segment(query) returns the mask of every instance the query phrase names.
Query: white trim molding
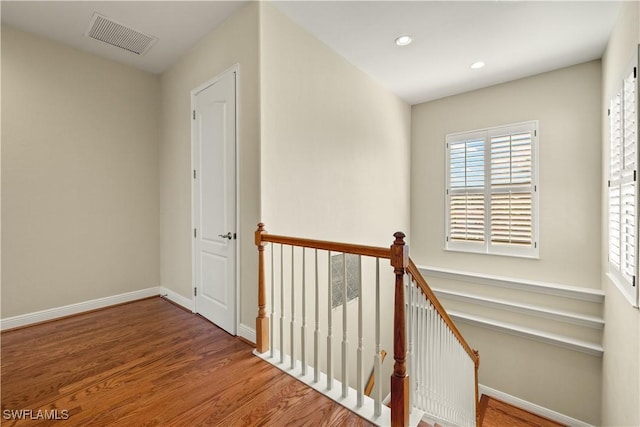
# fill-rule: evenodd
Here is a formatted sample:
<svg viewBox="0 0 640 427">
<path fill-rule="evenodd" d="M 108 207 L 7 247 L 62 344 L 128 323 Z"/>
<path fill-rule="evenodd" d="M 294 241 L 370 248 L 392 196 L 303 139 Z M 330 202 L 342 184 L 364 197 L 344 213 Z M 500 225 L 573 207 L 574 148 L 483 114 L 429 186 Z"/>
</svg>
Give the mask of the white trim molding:
<svg viewBox="0 0 640 427">
<path fill-rule="evenodd" d="M 161 287 L 152 287 L 145 289 L 87 301 L 25 314 L 6 318 L 0 320 L 0 330 L 7 330 L 77 314 L 110 306 L 133 301 L 149 297 L 160 295 Z"/>
<path fill-rule="evenodd" d="M 470 293 L 440 289 L 432 287 L 432 289 L 439 298 L 444 298 L 461 301 L 477 305 L 504 310 L 557 321 L 600 330 L 604 329 L 604 319 L 600 317 L 578 314 L 567 311 L 548 308 L 529 304 L 517 303 L 501 299 L 476 295 Z"/>
<path fill-rule="evenodd" d="M 548 332 L 483 317 L 459 312 L 452 310 L 448 310 L 448 313 L 453 320 L 521 337 L 581 352 L 595 356 L 602 357 L 604 350 L 601 344 L 586 341 Z"/>
<path fill-rule="evenodd" d="M 562 424 L 574 427 L 593 427 L 592 425 L 574 418 L 527 401 L 500 391 L 491 388 L 481 384 L 479 384 L 479 394 L 488 396 L 525 410 L 532 413 Z"/>
<path fill-rule="evenodd" d="M 255 329 L 248 326 L 242 323 L 240 323 L 238 329 L 238 336 L 243 338 L 250 342 L 255 344 L 256 342 L 256 333 Z"/>
<path fill-rule="evenodd" d="M 164 287 L 159 287 L 160 296 L 167 299 L 176 304 L 192 312 L 195 312 L 194 302 L 192 298 L 188 298 L 169 289 Z"/>
<path fill-rule="evenodd" d="M 605 294 L 602 290 L 552 283 L 543 282 L 470 272 L 426 266 L 420 266 L 419 269 L 424 276 L 441 278 L 469 282 L 486 285 L 556 296 L 599 303 L 603 303 Z"/>
</svg>

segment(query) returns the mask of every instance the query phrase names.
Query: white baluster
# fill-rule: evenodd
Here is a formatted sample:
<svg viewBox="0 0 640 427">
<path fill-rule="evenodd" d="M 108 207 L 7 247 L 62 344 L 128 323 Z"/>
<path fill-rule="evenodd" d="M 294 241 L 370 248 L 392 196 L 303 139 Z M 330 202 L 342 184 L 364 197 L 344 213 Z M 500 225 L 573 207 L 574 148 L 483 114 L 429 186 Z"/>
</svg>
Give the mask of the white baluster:
<svg viewBox="0 0 640 427">
<path fill-rule="evenodd" d="M 413 291 L 414 288 L 411 274 L 407 273 L 404 278 L 406 285 L 406 291 L 408 311 L 406 311 L 407 317 L 406 325 L 407 347 L 407 358 L 406 365 L 409 371 L 408 373 L 409 379 L 409 413 L 411 413 L 414 403 L 414 392 L 413 392 L 415 385 L 414 377 L 415 369 L 415 364 L 413 356 L 413 343 L 414 299 L 415 295 Z"/>
<path fill-rule="evenodd" d="M 291 309 L 290 332 L 290 346 L 291 350 L 290 359 L 291 361 L 290 366 L 291 370 L 295 368 L 295 341 L 294 337 L 295 321 L 295 287 L 294 268 L 295 264 L 294 259 L 294 246 L 291 246 Z"/>
<path fill-rule="evenodd" d="M 417 370 L 415 373 L 415 379 L 416 383 L 415 390 L 416 394 L 415 401 L 417 402 L 416 406 L 420 408 L 424 408 L 424 395 L 422 390 L 423 384 L 423 373 L 426 361 L 424 357 L 424 340 L 425 334 L 423 326 L 424 306 L 424 299 L 421 292 L 418 292 L 418 302 L 416 326 L 416 352 L 415 357 L 417 361 L 416 366 Z"/>
<path fill-rule="evenodd" d="M 343 264 L 343 323 L 342 358 L 342 397 L 345 398 L 348 396 L 348 391 L 349 387 L 348 382 L 348 361 L 347 363 L 348 356 L 347 351 L 348 353 L 347 327 L 348 328 L 347 322 L 348 318 L 347 313 L 348 289 L 347 270 L 347 264 L 346 255 L 344 252 L 342 256 Z"/>
<path fill-rule="evenodd" d="M 428 329 L 428 344 L 427 355 L 428 367 L 425 382 L 428 386 L 428 409 L 431 413 L 435 413 L 435 408 L 434 379 L 435 351 L 434 353 L 435 343 L 435 335 L 433 317 L 433 308 L 429 302 L 427 315 Z"/>
<path fill-rule="evenodd" d="M 374 416 L 378 417 L 381 415 L 382 393 L 382 389 L 380 384 L 381 380 L 381 348 L 380 325 L 380 277 L 379 258 L 376 258 L 376 268 L 375 291 L 375 345 L 374 368 L 374 375 L 375 381 L 373 393 L 374 395 Z"/>
<path fill-rule="evenodd" d="M 301 338 L 301 363 L 302 375 L 307 375 L 306 345 L 307 324 L 306 317 L 306 270 L 305 249 L 303 246 L 302 251 L 302 315 Z"/>
<path fill-rule="evenodd" d="M 332 391 L 333 383 L 332 342 L 332 282 L 331 259 L 331 253 L 329 250 L 328 255 L 328 322 L 327 345 L 327 389 Z"/>
<path fill-rule="evenodd" d="M 275 253 L 274 243 L 269 245 L 270 250 L 271 270 L 270 275 L 271 281 L 270 285 L 271 291 L 270 306 L 271 304 L 270 329 L 270 357 L 273 358 L 275 354 L 274 349 L 274 334 L 275 312 L 275 303 L 276 305 L 275 295 L 274 264 L 274 251 Z"/>
<path fill-rule="evenodd" d="M 319 287 L 318 264 L 318 251 L 319 250 L 315 249 L 315 270 L 314 268 L 315 276 L 315 320 L 314 343 L 314 382 L 318 383 L 319 379 L 320 368 L 319 361 L 319 346 L 320 324 L 320 318 L 319 313 L 320 309 L 319 300 Z"/>
<path fill-rule="evenodd" d="M 284 344 L 284 325 L 285 321 L 284 286 L 284 277 L 283 250 L 283 246 L 281 243 L 280 248 L 280 297 L 281 301 L 280 308 L 281 313 L 280 314 L 280 363 L 282 364 L 284 361 L 284 351 L 285 353 Z"/>
<path fill-rule="evenodd" d="M 358 254 L 358 265 L 360 269 L 358 284 L 358 337 L 357 360 L 357 406 L 360 407 L 363 405 L 364 397 L 364 385 L 363 362 L 363 353 L 364 349 L 363 344 L 363 303 L 362 280 L 362 263 L 361 256 Z"/>
</svg>

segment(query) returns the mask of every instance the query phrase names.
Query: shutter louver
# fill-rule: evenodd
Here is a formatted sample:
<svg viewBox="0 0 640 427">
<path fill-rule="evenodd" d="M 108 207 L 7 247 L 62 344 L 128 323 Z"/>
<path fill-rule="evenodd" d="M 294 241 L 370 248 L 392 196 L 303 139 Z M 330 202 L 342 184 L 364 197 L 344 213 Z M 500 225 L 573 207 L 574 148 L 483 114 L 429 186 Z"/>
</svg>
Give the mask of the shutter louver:
<svg viewBox="0 0 640 427">
<path fill-rule="evenodd" d="M 517 193 L 509 192 L 507 193 L 495 193 L 491 195 L 491 242 L 497 244 L 532 245 L 532 206 L 531 193 Z"/>
<path fill-rule="evenodd" d="M 463 141 L 451 144 L 450 151 L 450 185 L 452 189 L 474 187 L 484 187 L 484 139 L 473 139 L 475 140 Z"/>
<path fill-rule="evenodd" d="M 500 136 L 495 136 L 491 138 L 491 183 L 493 187 L 509 185 L 530 184 L 532 179 L 531 172 L 532 164 L 531 160 L 532 138 L 531 132 L 513 134 Z"/>
<path fill-rule="evenodd" d="M 623 109 L 624 113 L 623 120 L 623 127 L 622 134 L 624 143 L 623 150 L 624 155 L 623 176 L 630 176 L 636 168 L 637 156 L 637 117 L 634 74 L 630 74 L 624 82 L 623 87 Z"/>
<path fill-rule="evenodd" d="M 484 195 L 481 193 L 463 193 L 450 195 L 450 236 L 451 240 L 456 241 L 484 242 Z"/>
<path fill-rule="evenodd" d="M 622 169 L 622 146 L 621 123 L 621 97 L 619 93 L 611 102 L 610 109 L 610 177 L 613 179 L 617 179 L 620 177 Z"/>
<path fill-rule="evenodd" d="M 614 186 L 609 189 L 609 261 L 616 269 L 620 269 L 620 211 L 620 186 Z"/>
<path fill-rule="evenodd" d="M 636 199 L 636 193 L 635 182 L 631 182 L 626 184 L 622 185 L 621 192 L 621 233 L 622 237 L 621 248 L 621 263 L 620 267 L 623 277 L 627 280 L 631 281 L 633 276 L 635 276 L 636 258 Z"/>
</svg>

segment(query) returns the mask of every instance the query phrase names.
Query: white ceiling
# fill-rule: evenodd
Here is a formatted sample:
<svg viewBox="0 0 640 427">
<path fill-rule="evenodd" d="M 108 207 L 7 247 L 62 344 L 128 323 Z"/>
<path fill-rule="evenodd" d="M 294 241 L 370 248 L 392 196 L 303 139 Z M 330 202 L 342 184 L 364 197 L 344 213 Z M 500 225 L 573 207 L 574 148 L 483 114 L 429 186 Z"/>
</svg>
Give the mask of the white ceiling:
<svg viewBox="0 0 640 427">
<path fill-rule="evenodd" d="M 332 1 L 304 2 L 277 2 L 278 8 L 352 63 L 374 77 L 411 104 L 422 102 L 601 58 L 620 7 L 619 2 L 575 1 L 367 1 L 339 2 Z M 394 44 L 395 38 L 403 34 L 411 35 L 414 40 L 409 46 L 399 47 Z M 478 70 L 470 70 L 470 64 L 483 60 L 487 66 Z"/>
<path fill-rule="evenodd" d="M 606 1 L 493 1 L 293 1 L 273 2 L 281 11 L 352 63 L 369 74 L 411 104 L 439 98 L 600 58 L 603 52 L 620 7 L 619 2 Z M 201 38 L 241 7 L 246 1 L 1 1 L 2 22 L 113 60 L 155 73 L 164 71 Z M 142 57 L 85 37 L 85 33 L 94 11 L 142 32 L 158 37 L 159 41 Z M 409 34 L 415 39 L 411 45 L 401 48 L 394 45 L 394 39 L 401 34 Z M 471 71 L 470 64 L 479 60 L 486 62 L 486 67 Z"/>
<path fill-rule="evenodd" d="M 56 41 L 85 51 L 153 73 L 161 73 L 171 65 L 200 39 L 230 16 L 247 1 L 8 1 L 2 0 L 1 5 L 2 23 L 52 39 Z M 95 12 L 145 34 L 155 36 L 159 39 L 145 55 L 141 56 L 84 36 Z"/>
</svg>

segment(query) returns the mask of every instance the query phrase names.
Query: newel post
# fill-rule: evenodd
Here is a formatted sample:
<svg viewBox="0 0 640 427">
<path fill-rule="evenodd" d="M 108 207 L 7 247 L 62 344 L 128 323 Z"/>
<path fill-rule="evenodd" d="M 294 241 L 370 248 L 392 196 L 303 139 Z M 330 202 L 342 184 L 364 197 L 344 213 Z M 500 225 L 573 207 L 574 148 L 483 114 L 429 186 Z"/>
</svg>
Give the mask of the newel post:
<svg viewBox="0 0 640 427">
<path fill-rule="evenodd" d="M 406 339 L 404 281 L 405 269 L 408 265 L 408 246 L 404 243 L 405 234 L 397 231 L 394 235 L 395 240 L 391 248 L 391 264 L 394 268 L 395 278 L 394 334 L 394 357 L 395 361 L 391 381 L 391 426 L 396 427 L 407 427 L 409 422 L 409 378 L 406 371 L 406 358 L 407 348 Z"/>
<path fill-rule="evenodd" d="M 263 223 L 259 223 L 258 228 L 255 233 L 255 243 L 258 248 L 258 314 L 256 320 L 256 349 L 258 353 L 263 353 L 269 350 L 269 318 L 267 317 L 266 306 L 266 294 L 265 273 L 264 250 L 265 243 L 262 240 L 262 234 L 267 232 L 265 231 Z"/>
</svg>

